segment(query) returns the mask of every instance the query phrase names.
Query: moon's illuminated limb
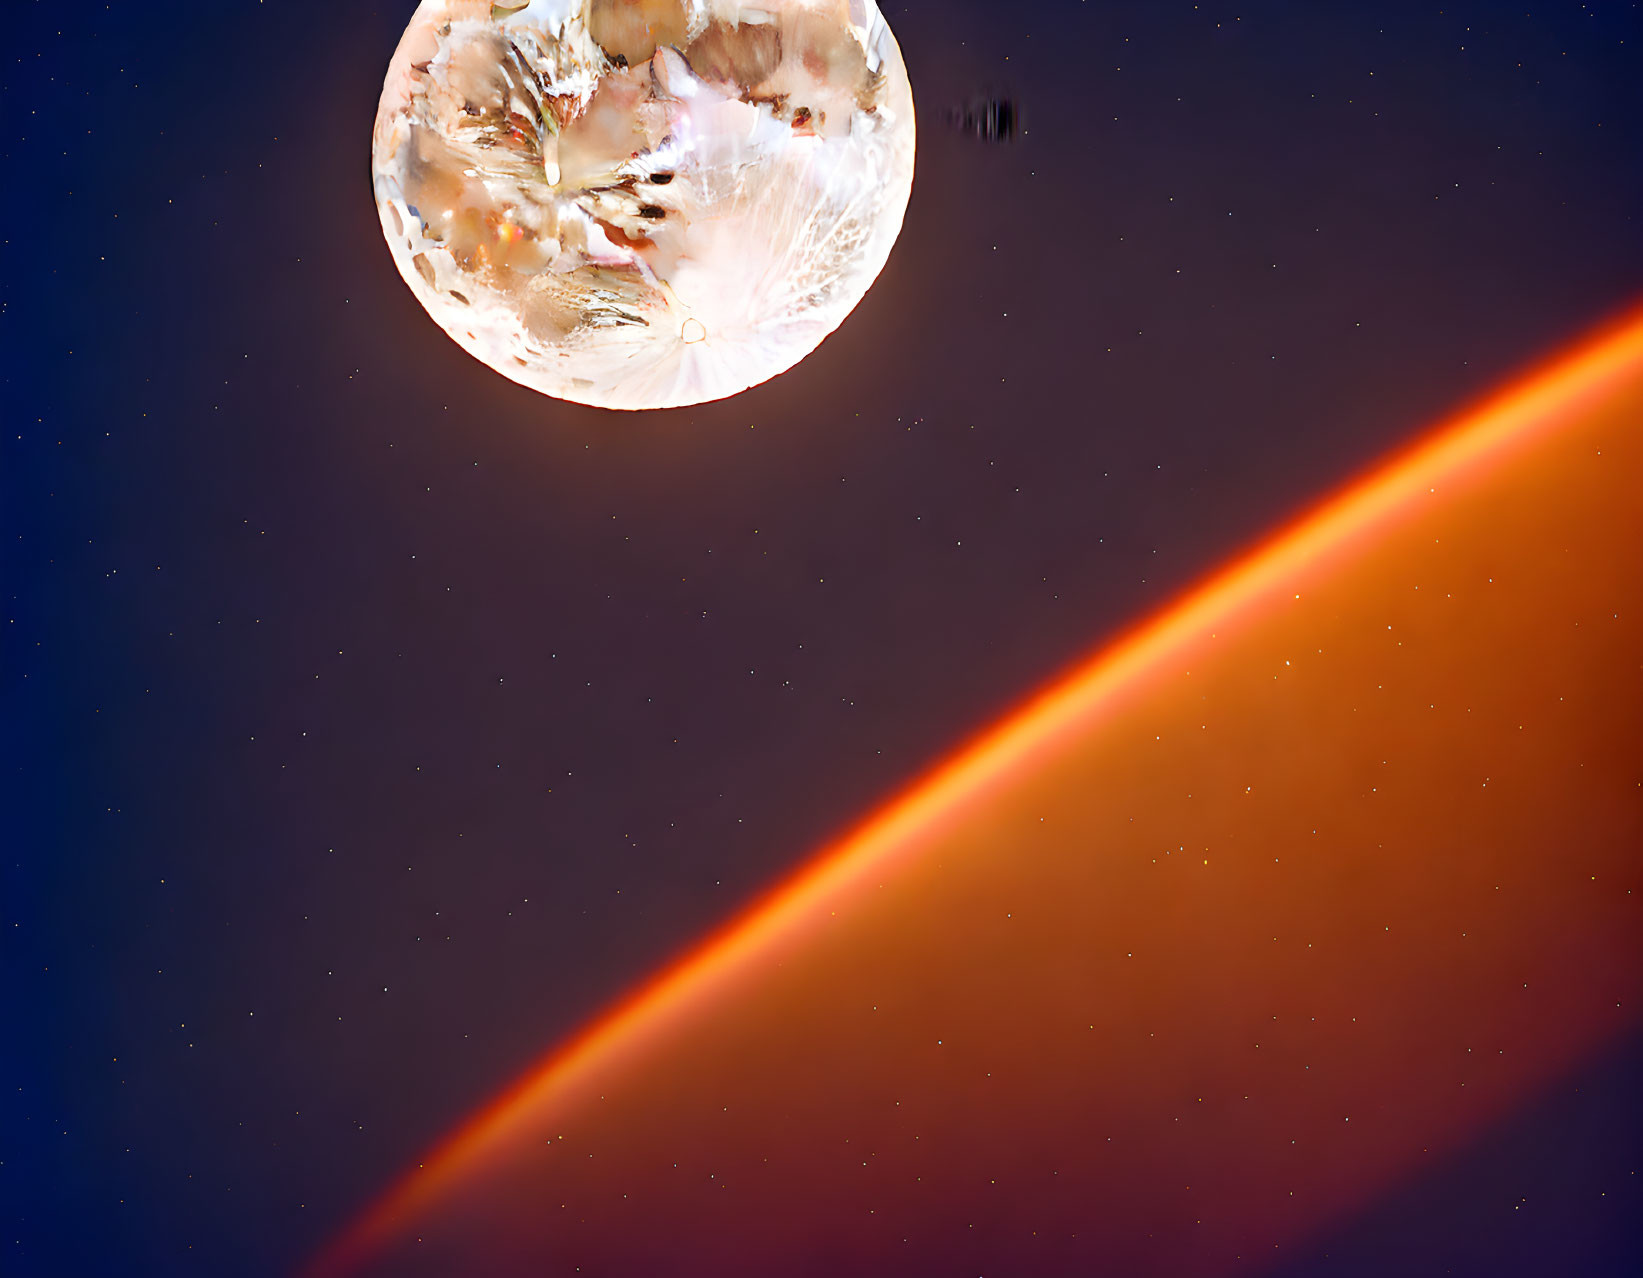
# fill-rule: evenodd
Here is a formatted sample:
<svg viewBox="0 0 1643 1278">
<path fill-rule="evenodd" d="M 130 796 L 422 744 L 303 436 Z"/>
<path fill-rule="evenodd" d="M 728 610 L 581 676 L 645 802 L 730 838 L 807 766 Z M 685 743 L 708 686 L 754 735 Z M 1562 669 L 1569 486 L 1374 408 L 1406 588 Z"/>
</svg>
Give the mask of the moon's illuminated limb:
<svg viewBox="0 0 1643 1278">
<path fill-rule="evenodd" d="M 470 0 L 422 0 L 390 64 L 373 133 L 373 185 L 383 230 L 400 275 L 430 315 L 465 350 L 508 378 L 547 395 L 617 410 L 679 407 L 732 395 L 791 368 L 840 325 L 879 275 L 897 238 L 911 189 L 915 144 L 914 104 L 899 48 L 874 0 L 542 0 L 501 6 Z"/>
<path fill-rule="evenodd" d="M 1081 666 L 954 756 L 768 896 L 576 1037 L 429 1156 L 324 1258 L 316 1272 L 343 1273 L 417 1217 L 419 1210 L 485 1162 L 485 1155 L 502 1147 L 524 1118 L 571 1101 L 594 1076 L 643 1048 L 664 1028 L 731 992 L 733 982 L 778 951 L 790 952 L 838 909 L 863 899 L 859 888 L 882 881 L 903 857 L 915 856 L 933 834 L 974 809 L 1001 786 L 1023 777 L 1070 736 L 1119 711 L 1190 661 L 1195 669 L 1212 639 L 1227 642 L 1292 599 L 1300 577 L 1315 581 L 1329 569 L 1427 513 L 1443 509 L 1549 436 L 1579 423 L 1582 411 L 1643 377 L 1642 313 L 1587 341 L 1570 354 L 1440 428 L 1426 440 L 1337 496 Z"/>
</svg>

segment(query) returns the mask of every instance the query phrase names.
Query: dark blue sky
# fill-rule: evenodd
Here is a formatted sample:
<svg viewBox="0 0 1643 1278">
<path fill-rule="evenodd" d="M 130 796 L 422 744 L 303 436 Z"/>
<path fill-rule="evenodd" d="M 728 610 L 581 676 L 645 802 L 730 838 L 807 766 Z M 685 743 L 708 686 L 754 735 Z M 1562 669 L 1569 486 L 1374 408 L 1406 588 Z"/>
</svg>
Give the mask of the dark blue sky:
<svg viewBox="0 0 1643 1278">
<path fill-rule="evenodd" d="M 1643 293 L 1643 26 L 1636 4 L 1190 3 L 891 4 L 921 112 L 920 165 L 904 234 L 884 276 L 843 329 L 797 369 L 730 402 L 624 417 L 544 400 L 495 376 L 439 333 L 395 275 L 369 194 L 369 131 L 384 68 L 413 5 L 226 2 L 173 10 L 15 0 L 0 80 L 4 274 L 0 278 L 0 569 L 4 594 L 0 894 L 0 1273 L 19 1277 L 284 1274 L 421 1149 L 556 1039 L 924 766 L 1092 646 L 1440 415 Z M 1485 1252 L 1465 1155 L 1445 1182 L 1338 1240 L 1370 1272 L 1540 1272 L 1529 1251 Z M 1636 1046 L 1593 1068 L 1606 1123 L 1549 1099 L 1476 1156 L 1542 1168 L 1637 1162 Z M 946 110 L 981 92 L 1012 95 L 1026 127 L 1014 145 L 986 147 L 945 128 Z M 1561 1231 L 1596 1239 L 1588 1273 L 1632 1272 L 1643 1251 L 1623 1220 L 1587 1218 L 1571 1195 Z"/>
</svg>

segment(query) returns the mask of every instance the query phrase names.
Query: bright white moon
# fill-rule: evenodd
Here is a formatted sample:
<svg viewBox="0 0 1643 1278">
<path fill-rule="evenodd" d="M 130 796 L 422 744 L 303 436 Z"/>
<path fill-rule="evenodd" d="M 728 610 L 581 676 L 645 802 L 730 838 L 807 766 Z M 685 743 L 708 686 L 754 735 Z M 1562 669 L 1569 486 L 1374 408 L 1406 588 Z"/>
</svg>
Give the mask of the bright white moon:
<svg viewBox="0 0 1643 1278">
<path fill-rule="evenodd" d="M 391 62 L 374 129 L 372 179 L 383 228 L 400 273 L 430 315 L 464 348 L 498 372 L 545 395 L 628 410 L 682 406 L 729 396 L 791 368 L 840 325 L 880 273 L 900 230 L 912 183 L 915 143 L 913 101 L 900 51 L 874 0 L 515 0 L 422 0 Z"/>
</svg>

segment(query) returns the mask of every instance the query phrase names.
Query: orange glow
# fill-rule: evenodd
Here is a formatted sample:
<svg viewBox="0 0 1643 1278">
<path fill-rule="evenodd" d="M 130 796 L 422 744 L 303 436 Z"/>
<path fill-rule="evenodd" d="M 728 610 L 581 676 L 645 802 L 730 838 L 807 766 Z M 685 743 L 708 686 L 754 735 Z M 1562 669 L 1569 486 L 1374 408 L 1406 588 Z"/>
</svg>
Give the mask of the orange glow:
<svg viewBox="0 0 1643 1278">
<path fill-rule="evenodd" d="M 1393 532 L 1474 492 L 1536 445 L 1643 377 L 1643 312 L 1611 327 L 1503 393 L 1458 417 L 1192 590 L 1160 614 L 1106 647 L 967 745 L 708 939 L 562 1046 L 428 1156 L 314 1266 L 315 1277 L 355 1270 L 513 1139 L 525 1118 L 574 1108 L 604 1073 L 619 1068 L 712 1000 L 726 1000 L 759 959 L 761 973 L 816 939 L 819 928 L 847 906 L 860 911 L 866 891 L 918 859 L 1001 793 L 1052 765 L 1092 724 L 1134 708 L 1143 697 L 1169 698 L 1157 688 L 1159 677 L 1195 670 L 1219 642 L 1277 617 L 1336 569 L 1382 543 Z M 1192 850 L 1201 870 L 1217 859 Z M 1064 810 L 1045 802 L 1048 816 Z"/>
</svg>

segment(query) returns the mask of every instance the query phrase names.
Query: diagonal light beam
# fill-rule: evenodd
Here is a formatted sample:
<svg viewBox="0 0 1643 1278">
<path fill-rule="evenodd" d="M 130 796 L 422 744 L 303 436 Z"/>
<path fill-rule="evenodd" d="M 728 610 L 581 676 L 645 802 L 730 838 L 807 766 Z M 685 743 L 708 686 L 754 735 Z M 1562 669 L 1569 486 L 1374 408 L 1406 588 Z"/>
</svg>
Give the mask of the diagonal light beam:
<svg viewBox="0 0 1643 1278">
<path fill-rule="evenodd" d="M 1054 750 L 1072 733 L 1144 689 L 1147 675 L 1166 669 L 1194 643 L 1212 638 L 1293 594 L 1292 582 L 1464 489 L 1480 483 L 1498 466 L 1579 416 L 1581 410 L 1643 370 L 1643 310 L 1633 311 L 1486 401 L 1454 417 L 1179 598 L 1157 615 L 1101 649 L 940 764 L 698 945 L 558 1048 L 430 1153 L 309 1267 L 310 1278 L 331 1278 L 351 1271 L 506 1140 L 518 1123 L 700 1006 L 756 960 L 792 943 L 869 881 L 877 881 L 926 836 Z"/>
</svg>

